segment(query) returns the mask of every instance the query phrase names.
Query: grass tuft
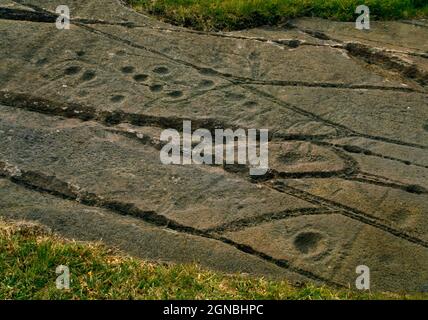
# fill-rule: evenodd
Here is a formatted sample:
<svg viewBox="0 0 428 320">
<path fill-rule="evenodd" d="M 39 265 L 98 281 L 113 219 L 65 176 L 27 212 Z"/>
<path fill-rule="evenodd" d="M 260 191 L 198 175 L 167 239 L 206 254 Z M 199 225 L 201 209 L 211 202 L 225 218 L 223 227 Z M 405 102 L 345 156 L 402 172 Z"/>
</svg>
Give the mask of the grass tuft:
<svg viewBox="0 0 428 320">
<path fill-rule="evenodd" d="M 122 255 L 97 243 L 79 243 L 63 239 L 47 231 L 38 225 L 29 223 L 11 223 L 0 220 L 0 299 L 294 299 L 314 300 L 323 299 L 399 299 L 424 298 L 424 296 L 398 295 L 389 293 L 375 294 L 333 289 L 326 287 L 318 287 L 309 284 L 298 287 L 292 286 L 288 281 L 277 281 L 240 275 L 230 275 L 205 270 L 196 265 L 171 265 L 150 263 Z M 56 269 L 60 265 L 69 266 L 71 276 L 70 290 L 58 290 L 55 285 Z"/>
<path fill-rule="evenodd" d="M 209 31 L 216 30 L 234 30 L 267 25 L 278 25 L 289 19 L 303 16 L 318 17 L 342 21 L 355 21 L 358 14 L 355 14 L 355 10 L 358 5 L 365 4 L 370 8 L 371 19 L 376 20 L 406 19 L 417 17 L 428 17 L 428 5 L 427 0 L 306 0 L 127 0 L 136 10 L 142 10 L 175 24 L 196 29 Z"/>
</svg>

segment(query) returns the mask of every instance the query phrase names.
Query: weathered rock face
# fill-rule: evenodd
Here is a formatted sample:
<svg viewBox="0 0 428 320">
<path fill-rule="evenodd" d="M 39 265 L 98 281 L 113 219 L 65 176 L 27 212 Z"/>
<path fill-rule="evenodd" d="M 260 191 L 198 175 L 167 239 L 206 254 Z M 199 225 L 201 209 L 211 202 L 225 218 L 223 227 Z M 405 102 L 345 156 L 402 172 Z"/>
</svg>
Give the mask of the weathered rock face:
<svg viewBox="0 0 428 320">
<path fill-rule="evenodd" d="M 372 290 L 421 291 L 428 283 L 428 165 L 427 24 L 423 21 L 373 23 L 370 32 L 357 31 L 351 24 L 312 19 L 293 20 L 291 29 L 266 28 L 227 33 L 202 33 L 171 26 L 132 11 L 116 0 L 68 1 L 72 19 L 71 30 L 56 30 L 55 4 L 50 1 L 0 1 L 0 213 L 4 217 L 37 220 L 66 236 L 86 240 L 102 240 L 145 259 L 178 262 L 197 262 L 214 269 L 341 285 L 354 285 L 357 265 L 370 266 Z M 159 155 L 161 130 L 169 128 L 181 129 L 183 120 L 191 120 L 193 128 L 268 128 L 271 134 L 269 161 L 271 172 L 263 179 L 253 181 L 246 170 L 219 166 L 197 165 L 162 165 Z"/>
</svg>

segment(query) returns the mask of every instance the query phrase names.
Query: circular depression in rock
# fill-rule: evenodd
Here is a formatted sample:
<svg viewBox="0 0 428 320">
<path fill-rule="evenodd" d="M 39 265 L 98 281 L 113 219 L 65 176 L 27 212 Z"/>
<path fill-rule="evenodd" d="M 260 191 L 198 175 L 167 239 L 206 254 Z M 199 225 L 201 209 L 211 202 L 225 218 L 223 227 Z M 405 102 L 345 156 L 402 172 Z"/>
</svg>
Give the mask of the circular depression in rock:
<svg viewBox="0 0 428 320">
<path fill-rule="evenodd" d="M 298 251 L 303 252 L 301 253 L 307 254 L 315 252 L 319 250 L 322 245 L 322 241 L 323 237 L 320 233 L 314 232 L 308 231 L 310 232 L 303 232 L 297 235 L 294 240 L 294 245 Z"/>
<path fill-rule="evenodd" d="M 136 69 L 132 66 L 125 66 L 121 68 L 122 73 L 127 74 L 133 73 L 135 70 Z"/>
<path fill-rule="evenodd" d="M 133 79 L 138 82 L 142 82 L 146 80 L 147 80 L 148 76 L 149 75 L 143 74 L 138 74 L 134 76 Z"/>
<path fill-rule="evenodd" d="M 159 67 L 154 68 L 153 72 L 154 72 L 161 75 L 166 75 L 170 73 L 170 70 L 168 68 L 163 66 L 159 66 Z"/>
<path fill-rule="evenodd" d="M 81 69 L 80 66 L 71 66 L 67 67 L 64 71 L 64 74 L 67 75 L 74 75 L 79 73 Z"/>
</svg>

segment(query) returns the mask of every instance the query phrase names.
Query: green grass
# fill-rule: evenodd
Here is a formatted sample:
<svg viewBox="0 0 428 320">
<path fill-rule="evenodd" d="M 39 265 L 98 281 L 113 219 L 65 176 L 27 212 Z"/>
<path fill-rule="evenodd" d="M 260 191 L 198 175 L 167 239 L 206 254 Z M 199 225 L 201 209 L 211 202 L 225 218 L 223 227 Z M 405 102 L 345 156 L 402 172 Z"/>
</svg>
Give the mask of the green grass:
<svg viewBox="0 0 428 320">
<path fill-rule="evenodd" d="M 232 30 L 253 27 L 263 25 L 276 25 L 286 21 L 287 19 L 304 16 L 312 16 L 343 21 L 355 21 L 358 15 L 354 13 L 357 6 L 363 4 L 367 5 L 370 9 L 371 19 L 381 19 L 385 20 L 428 16 L 428 4 L 426 0 L 127 0 L 136 10 L 142 10 L 158 16 L 165 20 L 176 24 L 201 30 Z"/>
<path fill-rule="evenodd" d="M 411 296 L 388 294 L 373 294 L 343 290 L 338 290 L 310 285 L 294 287 L 286 281 L 274 281 L 240 275 L 230 275 L 204 270 L 195 265 L 170 265 L 150 263 L 121 255 L 106 248 L 99 244 L 87 243 L 79 243 L 68 241 L 46 232 L 36 225 L 7 223 L 0 220 L 0 299 L 393 299 L 416 298 Z M 69 290 L 57 290 L 55 284 L 55 270 L 58 265 L 65 265 L 70 268 L 71 278 L 71 286 Z"/>
</svg>

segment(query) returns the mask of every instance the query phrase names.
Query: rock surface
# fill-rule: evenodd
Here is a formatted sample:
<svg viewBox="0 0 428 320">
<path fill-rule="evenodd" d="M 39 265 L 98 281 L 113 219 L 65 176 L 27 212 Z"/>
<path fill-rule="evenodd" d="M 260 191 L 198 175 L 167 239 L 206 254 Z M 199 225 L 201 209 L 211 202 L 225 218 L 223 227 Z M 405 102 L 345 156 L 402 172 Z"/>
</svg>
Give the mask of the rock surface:
<svg viewBox="0 0 428 320">
<path fill-rule="evenodd" d="M 0 147 L 0 216 L 41 222 L 60 234 L 81 240 L 100 240 L 145 259 L 170 262 L 197 262 L 207 267 L 228 272 L 240 272 L 341 286 L 354 286 L 357 266 L 366 264 L 371 269 L 371 290 L 420 291 L 428 284 L 428 43 L 428 25 L 427 21 L 375 22 L 369 32 L 357 31 L 352 24 L 313 19 L 292 20 L 286 28 L 263 28 L 225 33 L 203 33 L 172 26 L 135 12 L 116 0 L 67 1 L 72 17 L 70 30 L 56 30 L 55 2 L 44 0 L 0 1 Z M 265 128 L 270 130 L 269 163 L 272 172 L 264 179 L 252 180 L 247 171 L 225 166 L 193 165 L 162 165 L 159 155 L 159 133 L 166 128 L 181 130 L 183 120 L 191 120 L 193 128 Z"/>
</svg>

